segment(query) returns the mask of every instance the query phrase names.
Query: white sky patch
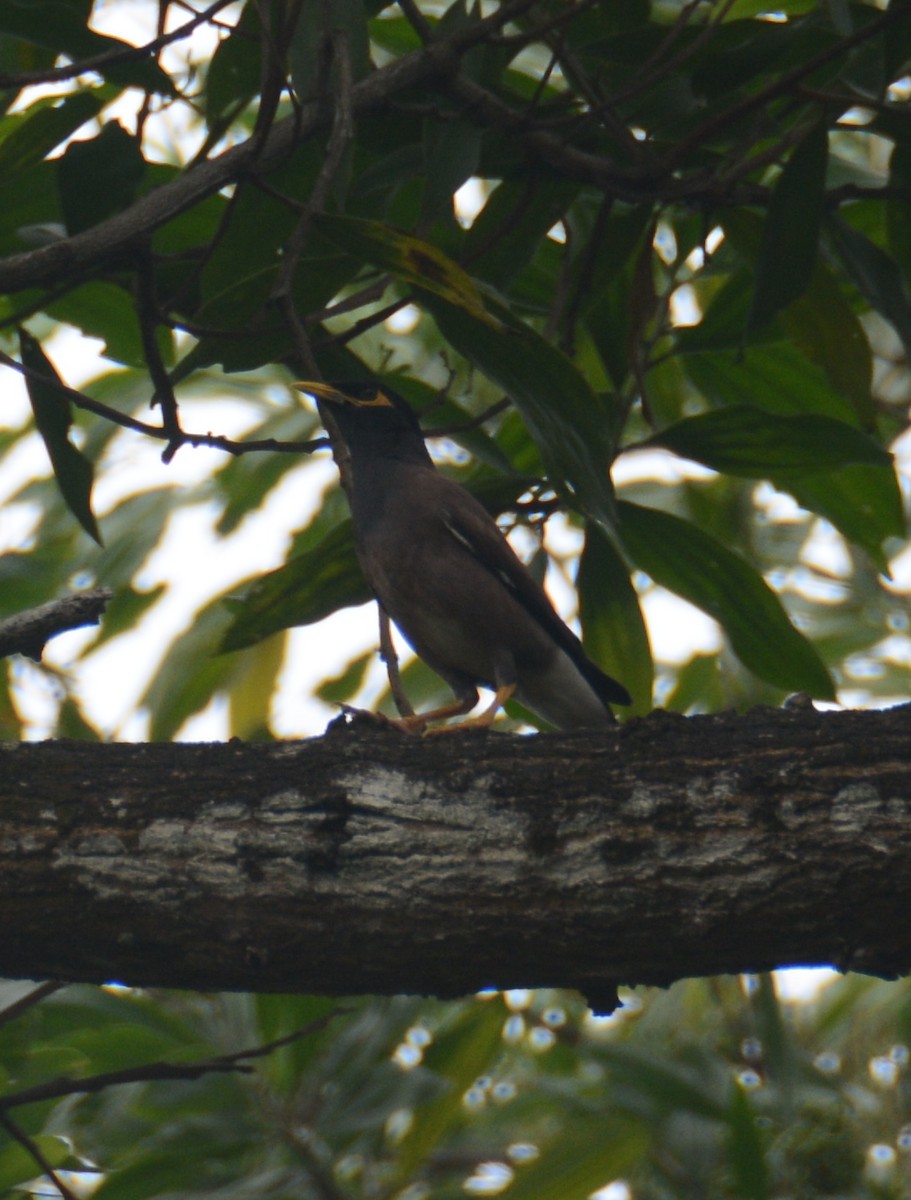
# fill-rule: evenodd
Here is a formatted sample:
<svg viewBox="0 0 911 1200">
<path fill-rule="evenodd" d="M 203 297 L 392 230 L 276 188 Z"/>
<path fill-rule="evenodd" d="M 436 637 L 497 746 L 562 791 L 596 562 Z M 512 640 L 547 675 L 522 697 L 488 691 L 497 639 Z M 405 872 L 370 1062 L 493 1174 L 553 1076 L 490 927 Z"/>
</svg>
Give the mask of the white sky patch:
<svg viewBox="0 0 911 1200">
<path fill-rule="evenodd" d="M 463 184 L 455 193 L 453 199 L 454 210 L 458 221 L 464 227 L 470 227 L 486 203 L 491 190 L 480 178 L 472 177 Z"/>
</svg>

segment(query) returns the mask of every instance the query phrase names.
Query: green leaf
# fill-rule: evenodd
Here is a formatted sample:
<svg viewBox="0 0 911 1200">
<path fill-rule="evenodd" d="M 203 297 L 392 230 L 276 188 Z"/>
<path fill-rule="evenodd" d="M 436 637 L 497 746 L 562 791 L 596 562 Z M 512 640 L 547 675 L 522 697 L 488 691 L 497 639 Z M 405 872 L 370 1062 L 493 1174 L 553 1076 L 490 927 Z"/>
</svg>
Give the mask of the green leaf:
<svg viewBox="0 0 911 1200">
<path fill-rule="evenodd" d="M 894 471 L 863 465 L 845 466 L 835 473 L 815 474 L 808 473 L 782 480 L 781 485 L 804 507 L 828 519 L 846 538 L 868 551 L 881 573 L 888 574 L 888 562 L 881 545 L 888 537 L 903 538 L 907 533 L 900 487 Z"/>
<path fill-rule="evenodd" d="M 789 492 L 802 506 L 832 522 L 844 536 L 870 553 L 880 570 L 889 571 L 882 545 L 886 538 L 904 536 L 905 526 L 901 494 L 890 456 L 872 437 L 845 423 L 821 416 L 778 416 L 750 406 L 739 405 L 679 421 L 643 444 L 660 446 L 721 472 L 748 478 L 768 478 L 778 489 Z"/>
<path fill-rule="evenodd" d="M 134 53 L 135 47 L 127 42 L 98 33 L 88 26 L 88 6 L 65 0 L 28 0 L 27 3 L 0 3 L 0 32 L 52 50 L 55 58 L 63 53 L 73 61 L 100 55 L 120 55 Z M 93 68 L 115 82 L 166 95 L 174 95 L 175 89 L 169 76 L 150 55 L 125 61 L 115 61 Z"/>
<path fill-rule="evenodd" d="M 100 93 L 83 91 L 66 97 L 61 103 L 30 110 L 20 118 L 5 118 L 4 125 L 12 130 L 0 142 L 0 177 L 6 180 L 23 169 L 38 162 L 90 120 L 98 114 L 106 100 Z"/>
<path fill-rule="evenodd" d="M 671 1057 L 665 1058 L 651 1049 L 638 1045 L 614 1044 L 602 1046 L 600 1054 L 613 1076 L 619 1083 L 630 1085 L 643 1094 L 656 1109 L 699 1117 L 706 1120 L 722 1120 L 726 1114 L 723 1097 L 718 1095 L 711 1078 L 705 1078 Z"/>
<path fill-rule="evenodd" d="M 145 163 L 139 143 L 116 121 L 109 121 L 95 138 L 71 143 L 58 163 L 58 179 L 61 207 L 68 232 L 72 235 L 91 227 L 108 217 L 127 208 L 133 200 L 144 175 Z"/>
<path fill-rule="evenodd" d="M 579 598 L 579 612 L 585 646 L 592 659 L 610 675 L 623 683 L 633 696 L 633 707 L 622 711 L 641 716 L 651 710 L 654 668 L 648 635 L 637 595 L 622 557 L 602 529 L 593 522 L 586 527 L 586 542 L 580 559 L 576 582 Z"/>
<path fill-rule="evenodd" d="M 482 132 L 479 126 L 460 120 L 442 122 L 429 120 L 425 124 L 423 144 L 425 189 L 424 194 L 424 208 L 427 215 L 434 215 L 441 211 L 451 213 L 453 195 L 476 170 L 480 156 Z"/>
<path fill-rule="evenodd" d="M 625 1176 L 643 1157 L 649 1148 L 651 1139 L 646 1129 L 631 1122 L 608 1118 L 607 1128 L 604 1117 L 577 1119 L 563 1131 L 560 1141 L 545 1150 L 536 1162 L 516 1168 L 516 1178 L 504 1194 L 512 1200 L 587 1200 L 592 1194 L 612 1181 Z"/>
<path fill-rule="evenodd" d="M 738 1085 L 732 1091 L 729 1114 L 728 1154 L 737 1190 L 736 1194 L 744 1200 L 769 1200 L 770 1194 L 768 1172 L 762 1139 L 756 1121 L 756 1117 L 748 1096 Z"/>
<path fill-rule="evenodd" d="M 825 373 L 794 346 L 782 341 L 760 346 L 750 345 L 742 356 L 724 352 L 687 354 L 682 361 L 688 377 L 711 404 L 726 406 L 733 403 L 753 405 L 771 413 L 786 415 L 813 413 L 859 425 L 855 406 L 830 385 Z"/>
<path fill-rule="evenodd" d="M 865 463 L 890 468 L 893 458 L 875 439 L 838 420 L 817 415 L 779 416 L 748 405 L 735 405 L 683 420 L 645 441 L 644 446 L 660 446 L 718 471 L 750 478 L 768 478 L 777 483 L 796 472 L 818 473 L 856 463 Z"/>
<path fill-rule="evenodd" d="M 280 634 L 264 640 L 244 656 L 241 670 L 232 677 L 228 693 L 230 717 L 230 736 L 247 740 L 262 739 L 268 732 L 272 698 L 285 656 L 286 638 Z"/>
<path fill-rule="evenodd" d="M 262 70 L 260 35 L 262 19 L 260 6 L 249 2 L 244 7 L 238 20 L 229 36 L 220 41 L 212 57 L 206 74 L 205 93 L 205 112 L 210 125 L 229 114 L 232 109 L 252 99 L 260 90 Z"/>
<path fill-rule="evenodd" d="M 840 217 L 833 215 L 827 219 L 826 233 L 857 288 L 872 306 L 892 323 L 903 343 L 906 353 L 911 355 L 911 300 L 907 286 L 897 263 L 872 241 Z"/>
<path fill-rule="evenodd" d="M 369 42 L 367 17 L 362 0 L 333 0 L 332 5 L 306 4 L 302 6 L 289 49 L 290 72 L 296 94 L 303 101 L 315 98 L 322 85 L 324 91 L 329 90 L 322 79 L 324 64 L 329 53 L 328 40 L 334 34 L 345 34 L 353 79 L 363 78 L 369 66 Z"/>
<path fill-rule="evenodd" d="M 168 741 L 175 735 L 186 720 L 204 709 L 216 695 L 229 693 L 235 681 L 244 676 L 247 666 L 247 652 L 231 656 L 222 655 L 218 652 L 230 621 L 223 596 L 217 596 L 195 615 L 189 628 L 174 640 L 140 702 L 140 706 L 148 710 L 151 716 L 149 741 Z"/>
<path fill-rule="evenodd" d="M 101 280 L 94 280 L 72 289 L 46 305 L 45 311 L 58 320 L 66 322 L 80 329 L 89 336 L 101 338 L 106 356 L 118 362 L 141 368 L 147 367 L 138 316 L 132 297 L 122 288 L 113 283 Z M 156 332 L 164 360 L 168 362 L 173 361 L 173 340 L 170 330 L 160 329 Z"/>
<path fill-rule="evenodd" d="M 275 632 L 293 626 L 310 624 L 323 619 L 340 608 L 364 603 L 372 597 L 356 559 L 351 523 L 349 519 L 342 522 L 278 569 L 260 577 L 236 606 L 236 611 L 221 643 L 221 651 L 233 651 L 253 644 Z"/>
<path fill-rule="evenodd" d="M 436 246 L 399 231 L 378 221 L 335 215 L 324 214 L 314 218 L 314 225 L 349 253 L 360 256 L 380 267 L 394 273 L 403 281 L 441 298 L 449 304 L 470 314 L 477 320 L 497 330 L 501 329 L 501 323 L 487 311 L 481 291 L 471 277 Z"/>
<path fill-rule="evenodd" d="M 773 188 L 768 207 L 756 268 L 756 281 L 747 327 L 760 326 L 807 289 L 817 257 L 820 225 L 823 211 L 825 177 L 828 154 L 827 123 L 821 121 L 807 135 L 794 151 Z"/>
<path fill-rule="evenodd" d="M 108 603 L 99 634 L 90 645 L 93 651 L 120 634 L 133 629 L 148 610 L 163 597 L 167 590 L 166 585 L 160 584 L 147 591 L 126 587 L 116 592 L 112 600 Z"/>
<path fill-rule="evenodd" d="M 439 1031 L 424 1058 L 424 1066 L 438 1073 L 446 1085 L 445 1091 L 433 1101 L 415 1110 L 411 1127 L 399 1146 L 398 1155 L 399 1178 L 405 1183 L 420 1165 L 427 1165 L 447 1132 L 452 1133 L 464 1120 L 463 1095 L 480 1076 L 489 1071 L 503 1050 L 503 1027 L 509 1014 L 501 998 L 497 996 L 487 1000 L 475 1000 L 465 1005 L 448 1028 Z"/>
<path fill-rule="evenodd" d="M 541 241 L 559 218 L 578 189 L 576 185 L 548 178 L 505 180 L 496 187 L 465 236 L 462 259 L 469 264 L 477 277 L 500 289 L 505 289 L 530 261 Z"/>
<path fill-rule="evenodd" d="M 610 421 L 608 412 L 570 359 L 528 326 L 516 320 L 505 307 L 490 302 L 501 326 L 498 330 L 463 309 L 442 301 L 442 297 L 428 295 L 425 299 L 445 339 L 513 400 L 535 441 L 553 483 L 564 490 L 590 515 L 611 527 L 615 520 L 613 491 L 608 470 Z"/>
<path fill-rule="evenodd" d="M 754 567 L 713 538 L 683 519 L 659 511 L 626 502 L 618 503 L 621 537 L 631 557 L 655 582 L 678 594 L 720 621 L 736 654 L 758 677 L 786 691 L 803 691 L 823 699 L 835 699 L 833 682 L 812 644 L 792 626 L 779 599 Z"/>
<path fill-rule="evenodd" d="M 167 1195 L 189 1195 L 201 1181 L 199 1173 L 199 1164 L 194 1164 L 191 1156 L 185 1156 L 177 1153 L 172 1145 L 163 1149 L 139 1150 L 136 1161 L 106 1173 L 101 1186 L 92 1194 L 100 1200 L 148 1200 L 152 1197 Z M 200 1138 L 201 1147 L 207 1146 L 205 1140 Z"/>
<path fill-rule="evenodd" d="M 101 546 L 101 538 L 91 506 L 91 496 L 94 474 L 93 464 L 68 440 L 72 419 L 69 400 L 51 383 L 29 375 L 25 381 L 37 428 L 46 446 L 60 491 L 68 507 L 89 535 Z M 21 354 L 23 365 L 49 380 L 62 384 L 53 366 L 44 353 L 39 342 L 24 330 L 20 330 Z"/>
<path fill-rule="evenodd" d="M 33 1156 L 20 1144 L 8 1144 L 0 1148 L 0 1193 L 4 1193 L 36 1178 L 40 1171 Z M 73 1159 L 65 1137 L 50 1135 L 38 1135 L 32 1139 L 46 1160 L 54 1169 Z"/>
</svg>

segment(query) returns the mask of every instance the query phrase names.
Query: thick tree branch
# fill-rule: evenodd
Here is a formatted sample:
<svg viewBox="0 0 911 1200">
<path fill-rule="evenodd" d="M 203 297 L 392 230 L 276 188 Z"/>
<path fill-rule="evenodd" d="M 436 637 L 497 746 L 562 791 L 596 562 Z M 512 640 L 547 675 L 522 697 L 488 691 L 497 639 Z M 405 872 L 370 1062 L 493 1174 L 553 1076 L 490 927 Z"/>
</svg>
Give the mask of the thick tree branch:
<svg viewBox="0 0 911 1200">
<path fill-rule="evenodd" d="M 615 983 L 667 983 L 679 977 L 817 963 L 891 976 L 911 969 L 911 772 L 910 705 L 880 713 L 767 710 L 688 719 L 664 713 L 595 735 L 520 737 L 477 732 L 443 739 L 412 739 L 390 731 L 333 726 L 325 738 L 273 745 L 92 745 L 63 742 L 0 748 L 0 974 L 212 989 L 461 994 L 486 986 L 556 985 L 579 988 L 597 1006 L 607 1006 Z"/>
</svg>

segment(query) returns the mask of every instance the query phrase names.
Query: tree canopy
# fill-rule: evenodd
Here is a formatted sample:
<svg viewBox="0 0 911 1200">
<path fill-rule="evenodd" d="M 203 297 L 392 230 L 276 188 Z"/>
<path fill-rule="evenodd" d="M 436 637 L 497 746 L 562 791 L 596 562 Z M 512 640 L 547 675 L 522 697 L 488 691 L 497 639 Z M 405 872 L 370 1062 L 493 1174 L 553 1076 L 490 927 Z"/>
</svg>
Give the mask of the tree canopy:
<svg viewBox="0 0 911 1200">
<path fill-rule="evenodd" d="M 80 591 L 112 596 L 102 623 L 72 654 L 31 668 L 52 698 L 41 728 L 57 736 L 104 741 L 87 686 L 92 664 L 142 629 L 156 659 L 139 701 L 150 740 L 170 740 L 215 700 L 227 701 L 229 734 L 267 741 L 281 731 L 275 701 L 303 627 L 316 642 L 326 617 L 367 600 L 343 496 L 316 474 L 326 445 L 319 418 L 290 387 L 295 378 L 383 378 L 418 408 L 439 462 L 511 530 L 539 575 L 572 582 L 589 653 L 634 694 L 633 716 L 659 706 L 689 713 L 780 703 L 789 693 L 870 706 L 906 698 L 909 649 L 901 437 L 911 396 L 911 5 L 883 0 L 505 0 L 501 3 L 266 0 L 97 5 L 85 0 L 0 4 L 0 367 L 25 381 L 29 413 L 0 427 L 0 485 L 11 532 L 0 546 L 0 619 Z M 803 1009 L 786 1006 L 765 978 L 686 981 L 667 993 L 627 992 L 622 1012 L 603 1024 L 570 992 L 505 993 L 454 1002 L 164 993 L 9 983 L 0 996 L 0 1189 L 55 1186 L 66 1197 L 93 1177 L 102 1200 L 193 1195 L 416 1199 L 470 1194 L 582 1200 L 615 1181 L 607 1197 L 907 1194 L 907 988 L 848 976 Z M 182 519 L 205 507 L 226 557 L 265 512 L 283 527 L 273 558 L 211 585 L 181 629 L 166 621 L 174 593 L 149 568 Z M 719 646 L 680 663 L 652 653 L 644 614 L 671 592 L 718 622 Z M 345 650 L 316 691 L 328 703 L 356 701 L 374 654 Z M 18 657 L 0 681 L 0 737 L 32 733 Z M 402 682 L 415 704 L 439 699 L 442 685 L 421 663 L 406 663 Z M 86 377 L 80 350 L 101 346 L 104 361 Z M 179 474 L 205 448 L 202 470 Z M 39 446 L 43 468 L 22 472 Z"/>
</svg>

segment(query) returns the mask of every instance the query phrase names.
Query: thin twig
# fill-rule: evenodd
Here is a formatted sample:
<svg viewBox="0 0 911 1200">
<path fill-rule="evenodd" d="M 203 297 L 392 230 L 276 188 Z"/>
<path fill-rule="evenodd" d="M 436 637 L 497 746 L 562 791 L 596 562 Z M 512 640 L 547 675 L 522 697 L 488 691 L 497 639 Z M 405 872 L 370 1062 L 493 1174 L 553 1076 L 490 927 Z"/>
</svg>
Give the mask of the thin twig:
<svg viewBox="0 0 911 1200">
<path fill-rule="evenodd" d="M 10 1023 L 36 1004 L 48 996 L 68 986 L 66 982 L 52 980 L 44 982 L 13 1003 L 0 1010 L 0 1026 Z"/>
<path fill-rule="evenodd" d="M 345 330 L 335 334 L 330 334 L 316 343 L 318 349 L 326 345 L 346 345 L 350 342 L 376 326 L 384 322 L 407 305 L 413 302 L 413 297 L 409 294 L 402 298 L 391 302 L 380 310 L 361 319 Z"/>
<path fill-rule="evenodd" d="M 560 343 L 561 348 L 572 358 L 575 344 L 575 330 L 585 297 L 590 294 L 590 288 L 598 258 L 598 253 L 607 233 L 611 213 L 613 209 L 613 199 L 609 195 L 605 195 L 599 208 L 589 240 L 577 266 L 576 277 L 572 292 L 566 304 L 563 316 L 564 325 Z"/>
<path fill-rule="evenodd" d="M 318 379 L 320 374 L 306 328 L 294 305 L 293 282 L 307 240 L 314 215 L 324 207 L 354 130 L 351 100 L 353 81 L 350 56 L 344 30 L 334 30 L 328 40 L 329 60 L 326 66 L 334 78 L 334 116 L 325 159 L 310 196 L 286 245 L 283 264 L 271 298 L 279 305 L 291 332 L 299 368 L 312 378 Z"/>
<path fill-rule="evenodd" d="M 42 1172 L 58 1190 L 63 1200 L 77 1200 L 76 1196 L 61 1180 L 38 1144 L 10 1118 L 6 1112 L 0 1111 L 0 1123 L 10 1136 L 19 1143 L 40 1168 Z"/>
<path fill-rule="evenodd" d="M 664 159 L 662 165 L 665 171 L 670 172 L 695 149 L 751 112 L 764 108 L 773 100 L 792 91 L 806 77 L 892 25 L 911 16 L 911 4 L 898 4 L 870 20 L 860 29 L 800 64 L 739 103 L 716 113 L 675 145 Z"/>
<path fill-rule="evenodd" d="M 150 251 L 146 248 L 137 258 L 137 313 L 146 364 L 155 390 L 151 404 L 159 406 L 162 418 L 162 429 L 168 436 L 168 442 L 161 456 L 165 463 L 170 462 L 182 444 L 183 434 L 179 418 L 178 403 L 168 371 L 161 356 L 157 338 L 157 319 L 158 307 L 155 289 L 155 278 Z"/>
<path fill-rule="evenodd" d="M 446 426 L 432 427 L 424 431 L 424 438 L 431 438 L 455 435 L 478 428 L 488 420 L 511 407 L 512 402 L 507 396 L 490 405 L 477 415 L 459 423 Z"/>
<path fill-rule="evenodd" d="M 424 15 L 414 0 L 398 0 L 398 5 L 403 14 L 424 44 L 428 43 L 433 37 L 433 26 Z"/>
<path fill-rule="evenodd" d="M 122 427 L 158 440 L 169 440 L 171 435 L 161 427 L 144 422 L 125 414 L 23 364 L 0 351 L 0 365 L 7 366 L 26 378 L 35 379 L 58 392 L 78 408 L 92 413 Z M 222 450 L 234 456 L 260 451 L 296 453 L 308 453 L 328 447 L 328 440 L 322 437 L 305 441 L 285 441 L 269 438 L 238 442 L 220 435 L 193 433 L 181 430 L 180 444 L 194 447 L 204 447 Z"/>
<path fill-rule="evenodd" d="M 347 1014 L 350 1010 L 340 1006 L 292 1033 L 267 1043 L 231 1054 L 189 1063 L 177 1064 L 159 1062 L 92 1075 L 79 1079 L 63 1076 L 0 1097 L 0 1117 L 12 1108 L 71 1095 L 94 1094 L 113 1086 L 129 1083 L 174 1080 L 194 1080 L 207 1073 L 250 1072 L 245 1061 L 267 1056 L 276 1050 L 319 1032 L 338 1016 Z"/>
<path fill-rule="evenodd" d="M 101 71 L 106 67 L 154 57 L 164 47 L 189 36 L 198 26 L 207 22 L 216 13 L 230 4 L 234 0 L 218 0 L 171 33 L 159 35 L 151 41 L 140 46 L 119 50 L 111 50 L 61 67 L 14 74 L 0 73 L 0 89 L 19 89 L 36 84 L 45 84 L 68 80 L 90 72 Z"/>
</svg>

